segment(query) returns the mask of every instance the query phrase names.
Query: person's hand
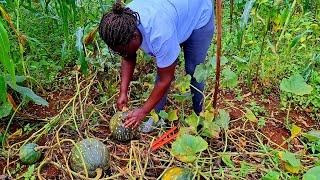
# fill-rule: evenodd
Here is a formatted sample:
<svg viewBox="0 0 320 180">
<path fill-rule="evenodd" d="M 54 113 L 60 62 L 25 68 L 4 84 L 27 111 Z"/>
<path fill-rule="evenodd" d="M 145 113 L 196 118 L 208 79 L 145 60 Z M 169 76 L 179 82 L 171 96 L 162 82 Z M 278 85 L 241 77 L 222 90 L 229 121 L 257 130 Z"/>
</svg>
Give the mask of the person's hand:
<svg viewBox="0 0 320 180">
<path fill-rule="evenodd" d="M 128 97 L 126 93 L 121 93 L 117 100 L 117 107 L 120 111 L 121 110 L 125 107 L 127 107 L 128 101 Z"/>
<path fill-rule="evenodd" d="M 139 109 L 135 109 L 132 111 L 128 112 L 128 114 L 125 121 L 123 125 L 124 125 L 125 128 L 137 128 L 143 119 L 146 117 L 147 113 L 143 108 L 137 108 Z"/>
</svg>

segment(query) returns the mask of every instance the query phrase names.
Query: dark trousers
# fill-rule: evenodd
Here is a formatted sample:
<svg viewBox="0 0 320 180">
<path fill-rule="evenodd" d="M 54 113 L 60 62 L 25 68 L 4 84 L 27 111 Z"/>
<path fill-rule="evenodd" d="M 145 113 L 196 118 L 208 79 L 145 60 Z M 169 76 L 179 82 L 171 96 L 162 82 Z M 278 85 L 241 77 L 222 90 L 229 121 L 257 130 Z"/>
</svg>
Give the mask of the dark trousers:
<svg viewBox="0 0 320 180">
<path fill-rule="evenodd" d="M 195 69 L 198 64 L 204 63 L 214 32 L 214 14 L 212 16 L 207 24 L 201 28 L 194 30 L 190 36 L 186 41 L 182 43 L 182 47 L 184 52 L 185 64 L 185 70 L 187 74 L 191 75 L 192 79 L 191 80 L 191 85 L 197 88 L 199 90 L 194 89 L 193 87 L 190 87 L 192 95 L 193 107 L 196 114 L 198 114 L 202 111 L 203 101 L 203 96 L 198 90 L 203 92 L 205 86 L 205 82 L 198 83 L 193 76 Z M 155 112 L 160 112 L 164 107 L 166 102 L 168 91 L 167 91 L 155 108 Z M 156 81 L 159 81 L 159 77 L 157 74 Z"/>
</svg>

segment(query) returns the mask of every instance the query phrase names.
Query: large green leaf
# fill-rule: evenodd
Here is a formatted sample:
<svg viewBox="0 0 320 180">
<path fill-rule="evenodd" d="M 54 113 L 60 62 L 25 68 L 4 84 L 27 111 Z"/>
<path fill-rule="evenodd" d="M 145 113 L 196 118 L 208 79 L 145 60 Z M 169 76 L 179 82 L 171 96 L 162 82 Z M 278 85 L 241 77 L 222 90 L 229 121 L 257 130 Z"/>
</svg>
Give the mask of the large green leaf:
<svg viewBox="0 0 320 180">
<path fill-rule="evenodd" d="M 289 79 L 286 78 L 281 81 L 280 85 L 280 89 L 283 91 L 295 94 L 296 95 L 303 95 L 310 94 L 313 88 L 305 82 L 302 76 L 298 74 L 289 77 Z"/>
<path fill-rule="evenodd" d="M 172 147 L 172 151 L 171 151 L 173 155 L 174 156 L 178 159 L 183 162 L 193 162 L 197 157 L 197 153 L 201 152 L 207 149 L 208 145 L 206 141 L 202 138 L 199 136 L 194 136 L 187 134 L 183 134 L 177 138 L 175 142 L 173 142 Z"/>
<path fill-rule="evenodd" d="M 88 74 L 88 64 L 85 57 L 83 45 L 83 36 L 84 36 L 83 32 L 83 28 L 78 27 L 80 28 L 77 29 L 76 36 L 76 48 L 79 54 L 79 60 L 81 67 L 81 69 L 80 67 L 82 73 L 87 74 Z"/>
<path fill-rule="evenodd" d="M 12 107 L 10 103 L 9 102 L 5 102 L 1 105 L 0 106 L 0 119 L 9 115 L 12 109 Z"/>
<path fill-rule="evenodd" d="M 222 80 L 222 86 L 228 88 L 233 88 L 237 86 L 238 82 L 238 77 L 236 73 L 231 70 L 232 69 L 226 68 L 228 69 L 224 69 L 222 72 L 223 79 Z"/>
<path fill-rule="evenodd" d="M 200 134 L 203 136 L 205 136 L 210 138 L 214 138 L 219 136 L 220 132 L 221 131 L 219 126 L 214 122 L 207 121 L 203 121 L 203 132 Z"/>
<path fill-rule="evenodd" d="M 9 56 L 10 49 L 10 45 L 7 32 L 3 25 L 3 22 L 0 18 L 0 61 L 4 68 L 4 72 L 8 72 L 10 74 L 12 81 L 12 82 L 15 86 L 16 81 L 15 78 L 15 73 L 14 64 L 12 60 Z"/>
<path fill-rule="evenodd" d="M 308 170 L 303 176 L 303 180 L 319 180 L 320 178 L 320 166 L 315 166 L 317 167 L 314 167 Z"/>
<path fill-rule="evenodd" d="M 0 76 L 0 105 L 1 103 L 1 102 L 5 102 L 7 101 L 7 97 L 6 86 L 4 77 L 1 75 Z"/>
<path fill-rule="evenodd" d="M 24 96 L 25 96 L 29 97 L 32 101 L 39 105 L 43 105 L 47 106 L 49 105 L 47 101 L 41 97 L 35 94 L 30 88 L 19 86 L 18 85 L 14 86 L 10 83 L 7 84 L 10 86 L 10 87 Z"/>
<path fill-rule="evenodd" d="M 191 76 L 189 75 L 185 75 L 187 76 L 182 76 L 178 78 L 176 82 L 178 83 L 176 85 L 183 94 L 189 91 L 190 90 Z"/>
<path fill-rule="evenodd" d="M 229 114 L 226 110 L 222 109 L 220 109 L 219 112 L 219 114 L 215 120 L 215 123 L 220 127 L 225 130 L 227 130 L 229 128 L 230 118 Z"/>
<path fill-rule="evenodd" d="M 309 141 L 313 142 L 317 142 L 319 141 L 320 143 L 320 131 L 318 130 L 312 130 L 306 133 L 303 133 L 303 136 L 307 138 Z"/>
<path fill-rule="evenodd" d="M 210 75 L 213 71 L 212 65 L 211 67 L 210 64 L 206 64 L 200 63 L 202 64 L 197 65 L 193 76 L 194 76 L 197 82 L 202 82 L 206 80 Z"/>
<path fill-rule="evenodd" d="M 200 120 L 198 116 L 193 112 L 192 114 L 187 117 L 185 121 L 186 121 L 187 124 L 195 130 L 197 130 L 198 124 L 199 124 L 199 120 Z"/>
<path fill-rule="evenodd" d="M 257 120 L 256 116 L 254 114 L 249 108 L 245 107 L 246 113 L 245 115 L 246 119 L 247 119 L 252 122 L 256 122 Z"/>
<path fill-rule="evenodd" d="M 281 153 L 282 155 L 281 159 L 286 162 L 293 167 L 301 167 L 301 163 L 299 159 L 296 158 L 295 154 L 294 154 L 290 152 L 286 151 Z"/>
<path fill-rule="evenodd" d="M 173 121 L 178 120 L 177 110 L 173 110 L 169 112 L 168 113 L 168 117 L 166 118 L 170 121 Z"/>
</svg>

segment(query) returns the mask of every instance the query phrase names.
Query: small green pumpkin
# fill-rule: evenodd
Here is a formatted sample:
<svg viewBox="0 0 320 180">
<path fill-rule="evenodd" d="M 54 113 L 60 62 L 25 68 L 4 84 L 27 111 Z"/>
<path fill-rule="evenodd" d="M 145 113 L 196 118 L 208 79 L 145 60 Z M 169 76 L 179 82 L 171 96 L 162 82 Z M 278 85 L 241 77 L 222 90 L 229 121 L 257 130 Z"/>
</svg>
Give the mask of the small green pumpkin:
<svg viewBox="0 0 320 180">
<path fill-rule="evenodd" d="M 166 171 L 163 175 L 161 179 L 164 180 L 191 180 L 193 177 L 193 173 L 188 169 L 178 167 L 175 167 L 171 168 L 167 170 Z"/>
<path fill-rule="evenodd" d="M 96 170 L 99 168 L 103 170 L 104 171 L 108 169 L 109 167 L 109 152 L 106 145 L 104 144 L 100 141 L 96 139 L 90 138 L 81 141 L 77 143 L 75 147 L 72 148 L 71 153 L 71 160 L 70 164 L 72 169 L 77 172 L 81 172 L 84 174 L 85 172 L 83 164 L 84 161 L 84 164 L 88 173 L 89 177 L 93 177 L 96 176 Z M 83 160 L 82 162 L 82 158 L 83 156 Z"/>
<path fill-rule="evenodd" d="M 121 142 L 125 142 L 129 141 L 138 136 L 138 135 L 136 131 L 130 128 L 126 128 L 123 126 L 123 122 L 128 113 L 124 112 L 116 112 L 112 118 L 111 118 L 109 126 L 112 134 L 112 137 L 116 140 L 117 140 Z"/>
<path fill-rule="evenodd" d="M 34 149 L 38 146 L 38 145 L 34 143 L 30 143 L 23 145 L 20 149 L 19 154 L 20 160 L 25 164 L 33 164 L 39 160 L 41 156 L 41 152 Z"/>
</svg>

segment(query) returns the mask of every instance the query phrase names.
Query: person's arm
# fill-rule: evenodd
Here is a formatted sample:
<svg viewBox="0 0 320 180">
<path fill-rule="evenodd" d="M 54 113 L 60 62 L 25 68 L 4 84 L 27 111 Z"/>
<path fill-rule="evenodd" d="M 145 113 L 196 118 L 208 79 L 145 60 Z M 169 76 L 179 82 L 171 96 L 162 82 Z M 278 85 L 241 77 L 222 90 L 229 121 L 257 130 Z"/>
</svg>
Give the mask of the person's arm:
<svg viewBox="0 0 320 180">
<path fill-rule="evenodd" d="M 148 113 L 151 112 L 151 111 L 161 99 L 164 95 L 167 90 L 170 86 L 171 82 L 174 78 L 174 75 L 176 63 L 175 63 L 170 66 L 166 68 L 159 68 L 158 67 L 157 72 L 159 76 L 159 80 L 155 85 L 151 93 L 151 94 L 145 103 L 142 108 Z"/>
<path fill-rule="evenodd" d="M 121 76 L 120 93 L 117 101 L 117 105 L 118 109 L 122 110 L 122 108 L 126 107 L 128 102 L 128 89 L 133 76 L 134 69 L 136 64 L 136 57 L 130 57 L 128 58 L 123 58 L 121 62 Z"/>
<path fill-rule="evenodd" d="M 159 80 L 155 85 L 149 97 L 142 107 L 129 112 L 126 120 L 124 124 L 125 127 L 131 127 L 136 128 L 147 114 L 152 110 L 161 99 L 167 90 L 170 86 L 171 82 L 174 78 L 175 66 L 176 68 L 176 63 L 174 63 L 168 67 L 164 68 L 158 68 L 157 71 L 159 76 Z"/>
</svg>

